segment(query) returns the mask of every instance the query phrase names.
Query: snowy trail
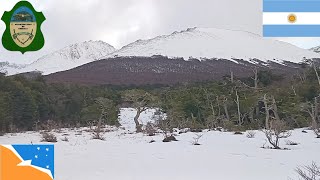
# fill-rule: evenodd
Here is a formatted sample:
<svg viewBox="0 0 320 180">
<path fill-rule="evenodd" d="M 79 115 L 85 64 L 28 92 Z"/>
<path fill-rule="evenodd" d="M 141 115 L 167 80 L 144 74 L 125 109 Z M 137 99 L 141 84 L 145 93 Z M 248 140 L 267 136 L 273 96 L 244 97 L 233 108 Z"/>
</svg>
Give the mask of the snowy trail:
<svg viewBox="0 0 320 180">
<path fill-rule="evenodd" d="M 55 144 L 56 157 L 55 162 L 55 179 L 60 180 L 103 180 L 107 179 L 120 180 L 161 180 L 165 179 L 186 180 L 193 180 L 197 179 L 206 180 L 218 179 L 229 180 L 239 179 L 252 180 L 285 180 L 289 177 L 297 179 L 294 170 L 298 165 L 309 165 L 313 161 L 320 163 L 320 157 L 317 155 L 320 148 L 320 140 L 315 138 L 314 134 L 310 131 L 307 133 L 301 133 L 302 129 L 294 130 L 292 136 L 287 139 L 301 143 L 297 146 L 286 146 L 283 139 L 281 145 L 292 150 L 272 150 L 259 148 L 266 142 L 262 132 L 257 132 L 256 137 L 251 140 L 244 135 L 235 135 L 231 133 L 215 132 L 204 132 L 203 138 L 200 139 L 201 146 L 194 146 L 190 143 L 196 135 L 193 133 L 188 133 L 177 136 L 178 142 L 166 143 L 162 143 L 162 134 L 155 137 L 150 137 L 139 134 L 126 134 L 127 130 L 119 130 L 105 134 L 106 141 L 94 140 L 91 139 L 91 135 L 83 129 L 71 130 L 64 129 L 61 133 L 56 133 L 59 142 Z M 40 133 L 28 132 L 14 135 L 10 134 L 0 137 L 0 144 L 32 143 L 40 143 Z M 133 109 L 123 109 L 121 112 L 121 122 L 127 122 L 126 126 L 129 128 L 134 114 Z M 147 122 L 152 115 L 151 111 L 143 115 L 142 121 Z M 63 134 L 68 134 L 69 142 L 62 142 Z M 147 143 L 153 138 L 156 142 L 151 144 Z"/>
</svg>

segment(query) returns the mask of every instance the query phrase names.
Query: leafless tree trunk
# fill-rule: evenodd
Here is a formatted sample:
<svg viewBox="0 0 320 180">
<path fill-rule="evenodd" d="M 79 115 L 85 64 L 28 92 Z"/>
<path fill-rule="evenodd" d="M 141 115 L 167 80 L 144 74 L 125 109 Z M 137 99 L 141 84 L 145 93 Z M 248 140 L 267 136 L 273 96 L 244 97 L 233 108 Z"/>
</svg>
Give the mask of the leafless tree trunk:
<svg viewBox="0 0 320 180">
<path fill-rule="evenodd" d="M 265 128 L 268 129 L 269 129 L 269 122 L 270 116 L 269 112 L 268 101 L 267 94 L 264 95 L 264 100 L 265 112 L 266 116 L 265 123 Z"/>
<path fill-rule="evenodd" d="M 234 83 L 234 75 L 233 71 L 230 71 L 231 75 L 231 83 Z"/>
<path fill-rule="evenodd" d="M 242 125 L 242 122 L 240 108 L 240 104 L 238 92 L 236 89 L 236 98 L 235 103 L 237 104 L 238 118 L 238 125 Z"/>
<path fill-rule="evenodd" d="M 134 116 L 134 121 L 136 125 L 136 131 L 139 132 L 137 133 L 142 132 L 142 126 L 139 122 L 139 118 L 142 112 L 146 111 L 151 105 L 154 101 L 154 97 L 149 93 L 142 90 L 137 90 L 133 89 L 135 90 L 129 90 L 125 91 L 123 96 L 124 100 L 128 101 L 133 103 L 133 106 L 137 112 L 135 118 Z"/>
<path fill-rule="evenodd" d="M 294 86 L 292 84 L 292 87 L 291 87 L 295 96 L 297 96 L 297 94 Z"/>
<path fill-rule="evenodd" d="M 319 112 L 318 107 L 319 109 L 318 104 L 318 97 L 315 97 L 314 99 L 314 103 L 309 103 L 309 108 L 308 108 L 305 110 L 310 116 L 312 120 L 312 128 L 317 136 L 319 137 L 320 136 L 320 132 L 318 120 L 318 116 Z"/>
<path fill-rule="evenodd" d="M 317 69 L 318 69 L 315 64 L 313 59 L 312 61 L 312 65 L 316 75 L 318 81 L 319 87 L 320 85 L 320 79 Z"/>
<path fill-rule="evenodd" d="M 254 74 L 254 78 L 252 78 L 254 81 L 254 88 L 255 92 L 258 92 L 258 81 L 259 83 L 258 74 L 258 70 L 256 66 L 254 70 L 253 69 Z"/>
<path fill-rule="evenodd" d="M 38 120 L 34 123 L 35 127 L 35 130 L 36 132 L 40 130 L 39 129 L 40 120 Z"/>
<path fill-rule="evenodd" d="M 218 116 L 222 115 L 221 114 L 221 111 L 219 98 L 217 95 L 216 99 L 218 108 Z"/>
<path fill-rule="evenodd" d="M 208 126 L 211 126 L 207 128 L 210 128 L 208 129 L 213 128 L 213 126 L 216 126 L 216 114 L 213 104 L 212 100 L 210 100 L 210 96 L 207 89 L 204 89 L 204 91 L 206 95 L 207 104 L 209 105 L 212 113 L 212 117 L 210 119 L 210 125 Z"/>
<path fill-rule="evenodd" d="M 280 122 L 280 118 L 278 114 L 278 111 L 275 98 L 274 97 L 273 95 L 272 98 L 272 110 L 277 121 L 278 119 Z"/>
<path fill-rule="evenodd" d="M 228 101 L 227 97 L 224 97 L 223 104 L 224 109 L 227 120 L 230 121 L 230 115 L 229 117 L 228 107 L 227 103 Z"/>
<path fill-rule="evenodd" d="M 136 125 L 136 131 L 138 132 L 142 132 L 142 126 L 139 121 L 139 118 L 142 112 L 146 111 L 147 109 L 146 107 L 140 108 L 142 107 L 138 107 L 136 108 L 137 112 L 135 118 L 134 116 L 134 121 Z"/>
</svg>

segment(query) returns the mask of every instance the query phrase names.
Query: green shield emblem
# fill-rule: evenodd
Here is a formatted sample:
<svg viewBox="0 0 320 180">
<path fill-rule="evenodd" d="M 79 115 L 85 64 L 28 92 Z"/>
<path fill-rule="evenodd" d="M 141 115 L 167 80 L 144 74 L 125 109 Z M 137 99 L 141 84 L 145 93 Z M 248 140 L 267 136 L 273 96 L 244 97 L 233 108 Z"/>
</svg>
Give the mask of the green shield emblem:
<svg viewBox="0 0 320 180">
<path fill-rule="evenodd" d="M 36 51 L 41 49 L 44 45 L 45 40 L 41 31 L 41 24 L 46 20 L 42 12 L 37 12 L 29 2 L 25 1 L 20 1 L 15 5 L 11 11 L 4 13 L 1 19 L 6 25 L 6 29 L 2 37 L 2 43 L 5 48 L 10 51 L 19 51 L 23 54 L 28 51 Z"/>
</svg>

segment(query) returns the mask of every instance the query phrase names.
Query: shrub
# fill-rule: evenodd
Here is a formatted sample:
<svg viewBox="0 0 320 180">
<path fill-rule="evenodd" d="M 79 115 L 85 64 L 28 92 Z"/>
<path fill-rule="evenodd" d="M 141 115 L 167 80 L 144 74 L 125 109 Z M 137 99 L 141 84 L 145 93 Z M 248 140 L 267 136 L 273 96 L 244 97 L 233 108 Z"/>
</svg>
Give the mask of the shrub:
<svg viewBox="0 0 320 180">
<path fill-rule="evenodd" d="M 100 134 L 102 133 L 98 132 L 95 130 L 93 133 L 92 138 L 94 139 L 101 140 L 105 140 L 105 138 Z"/>
<path fill-rule="evenodd" d="M 314 132 L 316 136 L 316 138 L 320 138 L 320 128 L 315 128 L 317 129 L 313 129 Z"/>
<path fill-rule="evenodd" d="M 234 132 L 235 135 L 242 135 L 243 133 L 239 131 Z"/>
<path fill-rule="evenodd" d="M 66 136 L 62 139 L 61 140 L 65 142 L 69 142 L 69 140 Z"/>
<path fill-rule="evenodd" d="M 284 121 L 278 120 L 274 120 L 270 122 L 270 128 L 263 131 L 264 132 L 266 137 L 268 141 L 273 147 L 275 149 L 281 149 L 279 145 L 279 140 L 282 138 L 287 138 L 291 136 L 291 132 L 286 130 L 287 129 L 286 124 Z"/>
<path fill-rule="evenodd" d="M 145 133 L 149 136 L 155 136 L 155 134 L 157 131 L 157 130 L 154 124 L 150 122 L 148 122 L 145 127 Z"/>
<path fill-rule="evenodd" d="M 247 138 L 255 138 L 256 132 L 254 131 L 248 131 L 246 135 Z"/>
<path fill-rule="evenodd" d="M 299 145 L 299 143 L 291 141 L 292 140 L 286 140 L 286 145 L 294 146 Z"/>
<path fill-rule="evenodd" d="M 53 133 L 48 132 L 44 132 L 42 133 L 42 137 L 41 141 L 44 142 L 53 142 L 51 143 L 57 142 L 57 138 L 56 137 Z"/>
<path fill-rule="evenodd" d="M 188 128 L 183 128 L 185 129 L 181 129 L 179 132 L 179 134 L 182 134 L 190 132 L 190 129 Z"/>
<path fill-rule="evenodd" d="M 172 135 L 168 136 L 165 136 L 165 139 L 164 137 L 163 142 L 167 142 L 176 141 L 178 140 Z"/>
<path fill-rule="evenodd" d="M 320 180 L 320 167 L 315 164 L 317 163 L 313 162 L 311 166 L 307 166 L 299 167 L 296 169 L 296 171 L 299 175 L 301 178 L 299 179 L 306 180 Z"/>
<path fill-rule="evenodd" d="M 196 137 L 193 137 L 193 141 L 191 142 L 193 146 L 194 145 L 202 145 L 200 144 L 199 143 L 200 138 L 204 135 L 202 134 L 196 134 Z"/>
</svg>

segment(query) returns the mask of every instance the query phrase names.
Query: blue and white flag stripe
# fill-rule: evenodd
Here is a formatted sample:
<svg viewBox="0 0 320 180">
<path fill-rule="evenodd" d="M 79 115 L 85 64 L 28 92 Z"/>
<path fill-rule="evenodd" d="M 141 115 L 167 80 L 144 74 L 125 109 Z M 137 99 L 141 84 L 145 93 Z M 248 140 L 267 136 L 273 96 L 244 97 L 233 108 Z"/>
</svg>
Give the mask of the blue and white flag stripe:
<svg viewBox="0 0 320 180">
<path fill-rule="evenodd" d="M 320 10 L 320 1 L 318 0 L 264 0 L 263 5 L 263 12 L 319 12 Z"/>
<path fill-rule="evenodd" d="M 266 37 L 320 37 L 320 0 L 264 0 L 263 15 L 263 36 Z M 290 15 L 294 15 L 296 17 L 295 20 L 290 22 L 288 18 Z"/>
<path fill-rule="evenodd" d="M 320 37 L 320 25 L 264 25 L 263 28 L 263 36 L 266 37 Z"/>
<path fill-rule="evenodd" d="M 295 12 L 291 13 L 281 12 L 269 13 L 271 12 L 265 12 L 267 13 L 263 13 L 263 24 L 266 25 L 309 25 L 320 25 L 320 12 L 316 13 L 312 12 L 313 13 L 306 12 L 308 13 Z M 297 18 L 295 22 L 293 23 L 289 22 L 288 20 L 288 16 L 292 14 L 294 14 Z"/>
</svg>

